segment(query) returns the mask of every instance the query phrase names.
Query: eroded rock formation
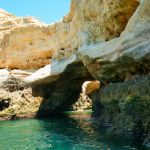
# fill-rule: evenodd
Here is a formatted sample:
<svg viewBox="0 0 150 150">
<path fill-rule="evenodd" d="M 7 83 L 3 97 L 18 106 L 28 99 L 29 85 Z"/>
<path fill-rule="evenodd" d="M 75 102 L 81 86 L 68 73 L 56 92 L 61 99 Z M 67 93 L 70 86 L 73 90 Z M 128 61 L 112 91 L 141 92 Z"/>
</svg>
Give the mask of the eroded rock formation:
<svg viewBox="0 0 150 150">
<path fill-rule="evenodd" d="M 18 18 L 1 10 L 0 18 L 3 22 L 0 28 L 0 54 L 0 68 L 36 69 L 45 66 L 45 67 L 38 70 L 31 75 L 27 73 L 22 79 L 26 84 L 27 87 L 31 87 L 32 98 L 40 97 L 42 99 L 36 108 L 34 112 L 41 117 L 56 114 L 73 104 L 77 99 L 81 90 L 82 83 L 88 80 L 99 80 L 102 84 L 102 89 L 99 90 L 93 100 L 99 102 L 93 106 L 94 113 L 99 116 L 103 123 L 110 118 L 113 128 L 125 134 L 129 132 L 135 136 L 144 137 L 149 136 L 150 96 L 150 90 L 149 92 L 150 82 L 149 76 L 150 70 L 150 10 L 150 0 L 72 0 L 71 5 L 71 9 L 68 15 L 64 17 L 62 21 L 51 25 L 44 25 L 30 18 Z M 10 98 L 0 100 L 1 110 L 5 108 L 5 111 L 9 109 Z M 7 80 L 10 73 L 5 70 L 4 74 L 3 81 Z M 123 120 L 126 120 L 125 126 Z M 141 78 L 136 78 L 138 76 Z"/>
<path fill-rule="evenodd" d="M 115 82 L 119 80 L 122 81 L 126 79 L 130 76 L 134 76 L 136 74 L 148 74 L 150 70 L 149 71 L 150 61 L 149 62 L 150 55 L 149 42 L 150 42 L 148 37 L 150 32 L 149 33 L 150 26 L 148 26 L 150 20 L 148 6 L 150 6 L 150 2 L 146 0 L 142 1 L 141 1 L 140 5 L 132 17 L 129 21 L 124 31 L 120 36 L 119 38 L 114 38 L 114 39 L 107 42 L 92 44 L 88 46 L 83 46 L 80 50 L 79 54 L 80 53 L 83 61 L 86 66 L 91 73 L 92 73 L 95 78 L 97 78 L 102 81 L 111 82 Z M 92 54 L 91 52 L 92 49 Z"/>
<path fill-rule="evenodd" d="M 88 81 L 84 82 L 82 86 L 82 90 L 83 94 L 88 96 L 89 95 L 93 92 L 99 89 L 100 87 L 100 82 L 96 80 L 94 81 Z"/>
<path fill-rule="evenodd" d="M 12 76 L 9 76 L 5 81 L 0 84 L 0 120 L 10 119 L 25 118 L 35 117 L 36 115 L 36 113 L 39 109 L 41 103 L 43 99 L 42 98 L 42 97 L 32 95 L 32 88 L 26 85 L 25 82 L 20 79 L 16 78 Z"/>
<path fill-rule="evenodd" d="M 50 63 L 51 58 L 53 55 L 53 49 L 51 49 L 51 43 L 49 43 L 49 39 L 50 31 L 47 27 L 47 26 L 41 23 L 35 19 L 31 17 L 24 18 L 20 18 L 6 12 L 2 10 L 0 10 L 0 68 L 4 68 L 15 69 L 15 68 L 22 69 L 37 69 L 42 67 L 49 63 Z"/>
<path fill-rule="evenodd" d="M 124 0 L 120 1 L 114 0 L 109 1 L 97 0 L 92 0 L 88 1 L 84 0 L 79 1 L 77 0 L 72 0 L 70 13 L 63 18 L 62 22 L 59 22 L 52 25 L 45 25 L 41 23 L 32 17 L 22 18 L 17 17 L 2 10 L 0 10 L 0 22 L 1 20 L 0 29 L 0 68 L 8 68 L 15 69 L 13 68 L 24 69 L 37 69 L 42 67 L 49 63 L 56 50 L 54 58 L 59 60 L 66 58 L 78 49 L 81 45 L 86 44 L 109 40 L 120 35 L 120 34 L 124 29 L 129 19 L 135 11 L 139 4 L 137 1 L 133 0 L 128 1 Z"/>
<path fill-rule="evenodd" d="M 94 115 L 95 116 L 99 117 L 100 121 L 100 124 L 106 126 L 111 125 L 111 129 L 113 132 L 129 136 L 130 135 L 137 137 L 146 137 L 150 135 L 150 103 L 150 75 L 146 75 L 148 76 L 136 76 L 127 81 L 118 83 L 111 83 L 100 90 L 92 95 L 93 105 L 93 109 L 95 110 Z"/>
</svg>

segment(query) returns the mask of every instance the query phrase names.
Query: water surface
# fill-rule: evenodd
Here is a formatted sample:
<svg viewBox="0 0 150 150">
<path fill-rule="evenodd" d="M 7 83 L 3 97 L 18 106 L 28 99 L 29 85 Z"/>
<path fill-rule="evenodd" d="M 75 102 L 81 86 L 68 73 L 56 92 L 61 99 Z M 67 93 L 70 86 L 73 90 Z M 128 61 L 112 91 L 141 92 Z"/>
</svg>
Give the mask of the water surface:
<svg viewBox="0 0 150 150">
<path fill-rule="evenodd" d="M 113 136 L 106 133 L 104 129 L 99 128 L 95 122 L 88 119 L 82 118 L 75 118 L 77 119 L 69 118 L 54 118 L 50 119 L 39 120 L 35 119 L 22 120 L 8 121 L 0 121 L 0 150 L 148 150 L 142 146 L 139 142 L 134 140 L 122 137 L 117 136 Z"/>
</svg>

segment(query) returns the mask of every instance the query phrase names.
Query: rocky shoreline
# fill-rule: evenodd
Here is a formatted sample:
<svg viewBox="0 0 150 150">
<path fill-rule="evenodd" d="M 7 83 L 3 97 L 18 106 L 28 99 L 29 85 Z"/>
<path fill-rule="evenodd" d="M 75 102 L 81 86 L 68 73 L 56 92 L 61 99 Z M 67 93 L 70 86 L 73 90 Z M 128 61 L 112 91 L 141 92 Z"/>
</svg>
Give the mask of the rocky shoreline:
<svg viewBox="0 0 150 150">
<path fill-rule="evenodd" d="M 36 112 L 38 111 L 38 107 L 39 107 L 42 100 L 40 97 L 34 97 L 32 94 L 32 88 L 27 85 L 26 84 L 25 82 L 18 78 L 11 76 L 10 75 L 7 80 L 1 83 L 0 88 L 0 120 L 11 119 L 24 118 L 28 118 L 36 116 Z"/>
<path fill-rule="evenodd" d="M 142 138 L 145 143 L 149 143 L 150 131 L 150 48 L 150 0 L 107 0 L 104 2 L 100 0 L 90 0 L 86 3 L 85 0 L 71 0 L 71 11 L 60 22 L 50 25 L 46 25 L 33 18 L 23 18 L 17 17 L 2 10 L 0 10 L 0 42 L 0 77 L 0 120 L 36 117 L 40 118 L 53 116 L 71 108 L 73 110 L 85 109 L 93 107 L 93 116 L 97 118 L 100 124 L 113 125 L 108 129 L 117 134 L 129 135 L 138 138 Z M 100 89 L 94 89 L 90 95 L 90 99 L 81 93 L 84 82 L 90 82 L 96 80 L 101 83 Z"/>
<path fill-rule="evenodd" d="M 149 115 L 150 113 L 150 103 L 149 99 L 150 97 L 149 93 L 150 89 L 150 75 L 145 75 L 147 76 L 141 75 L 143 76 L 135 76 L 128 80 L 124 82 L 116 83 L 111 83 L 103 87 L 91 94 L 93 114 L 91 115 L 98 121 L 99 126 L 103 126 L 103 127 L 107 128 L 108 132 L 115 134 L 127 136 L 131 136 L 137 138 L 143 139 L 145 145 L 149 145 L 149 141 L 150 129 L 149 131 L 150 119 Z M 0 103 L 1 109 L 0 116 L 0 120 L 28 119 L 29 118 L 38 118 L 37 113 L 41 104 L 43 99 L 40 97 L 34 97 L 32 94 L 32 88 L 27 86 L 22 86 L 22 84 L 25 85 L 24 82 L 19 79 L 12 77 L 7 79 L 7 82 L 4 82 L 5 88 L 4 87 L 0 89 L 1 96 L 0 97 Z M 73 105 L 71 110 L 77 111 L 75 116 L 82 118 L 84 115 L 81 114 L 85 111 L 86 102 L 87 103 L 85 99 L 81 99 L 83 97 L 81 96 L 76 104 Z M 86 109 L 91 108 L 90 106 Z M 9 106 L 7 105 L 9 102 Z M 65 110 L 69 110 L 69 108 Z"/>
<path fill-rule="evenodd" d="M 92 95 L 93 108 L 94 112 L 93 116 L 97 118 L 98 118 L 99 122 L 102 126 L 108 126 L 110 131 L 113 133 L 117 134 L 121 134 L 127 136 L 131 136 L 136 138 L 149 139 L 150 133 L 150 100 L 150 94 L 149 96 L 150 90 L 150 75 L 146 75 L 148 76 L 136 76 L 129 80 L 124 82 L 116 83 L 112 83 L 104 87 Z"/>
</svg>

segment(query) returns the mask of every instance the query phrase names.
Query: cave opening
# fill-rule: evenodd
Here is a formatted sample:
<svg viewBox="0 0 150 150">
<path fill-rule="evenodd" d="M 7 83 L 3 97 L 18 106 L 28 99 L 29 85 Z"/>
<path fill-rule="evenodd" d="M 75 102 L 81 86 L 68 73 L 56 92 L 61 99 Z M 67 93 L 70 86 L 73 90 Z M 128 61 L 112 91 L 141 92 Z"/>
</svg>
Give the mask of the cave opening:
<svg viewBox="0 0 150 150">
<path fill-rule="evenodd" d="M 75 62 L 77 63 L 70 64 L 61 75 L 58 80 L 49 84 L 40 86 L 33 87 L 33 91 L 34 95 L 38 95 L 40 92 L 40 96 L 44 97 L 43 98 L 43 100 L 41 104 L 37 113 L 37 117 L 52 117 L 56 115 L 58 115 L 64 111 L 69 109 L 70 107 L 71 106 L 77 102 L 82 90 L 82 86 L 85 81 L 90 81 L 95 80 L 94 78 L 85 67 L 83 63 L 81 62 Z"/>
<path fill-rule="evenodd" d="M 9 107 L 10 103 L 9 105 L 9 100 L 1 100 L 0 103 L 0 111 L 2 111 Z"/>
</svg>

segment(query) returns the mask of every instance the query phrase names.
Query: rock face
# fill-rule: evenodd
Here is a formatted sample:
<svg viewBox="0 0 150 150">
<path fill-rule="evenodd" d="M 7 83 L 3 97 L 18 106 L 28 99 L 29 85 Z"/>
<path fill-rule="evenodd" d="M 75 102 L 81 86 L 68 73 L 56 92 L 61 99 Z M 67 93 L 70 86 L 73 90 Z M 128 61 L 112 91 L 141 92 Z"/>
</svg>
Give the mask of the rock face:
<svg viewBox="0 0 150 150">
<path fill-rule="evenodd" d="M 99 116 L 101 124 L 108 125 L 112 122 L 112 130 L 116 133 L 121 133 L 127 135 L 132 135 L 136 137 L 144 137 L 149 136 L 149 128 L 150 124 L 149 120 L 150 100 L 150 93 L 149 89 L 150 85 L 150 80 L 149 76 L 150 68 L 150 48 L 149 46 L 150 42 L 148 37 L 150 33 L 150 26 L 148 26 L 150 20 L 148 7 L 150 7 L 150 1 L 146 0 L 142 0 L 140 4 L 136 11 L 129 21 L 125 29 L 119 37 L 106 42 L 99 43 L 82 46 L 79 51 L 81 57 L 84 64 L 92 75 L 95 78 L 99 80 L 106 86 L 99 91 L 92 100 L 94 100 L 93 106 L 94 114 Z M 135 78 L 139 75 L 143 75 L 143 77 Z"/>
<path fill-rule="evenodd" d="M 31 76 L 25 78 L 25 81 L 30 83 L 37 84 L 42 84 L 51 82 L 56 81 L 60 78 L 62 73 L 66 70 L 67 66 L 79 62 L 83 62 L 85 66 L 94 78 L 100 80 L 105 86 L 110 82 L 123 82 L 129 79 L 133 76 L 137 74 L 149 74 L 150 59 L 149 38 L 147 38 L 149 34 L 149 26 L 148 26 L 150 18 L 149 17 L 149 11 L 147 7 L 150 5 L 148 0 L 144 0 L 140 2 L 134 1 L 129 1 L 134 4 L 132 9 L 132 13 L 134 13 L 131 18 L 127 18 L 129 19 L 126 26 L 120 36 L 111 40 L 98 42 L 93 44 L 89 42 L 88 45 L 85 41 L 81 44 L 82 46 L 75 53 L 65 59 L 61 60 L 57 57 L 53 59 L 50 65 L 38 71 Z M 86 6 L 81 8 L 84 8 L 94 2 L 83 3 L 85 1 L 72 1 L 71 10 L 70 14 L 63 19 L 66 20 L 66 24 L 70 23 L 70 26 L 74 19 L 82 14 L 82 17 L 75 22 L 79 22 L 81 18 L 85 16 L 85 14 L 81 13 L 80 10 L 81 9 L 79 3 Z M 120 8 L 123 12 L 122 6 L 123 2 L 118 1 L 114 1 L 110 3 L 102 3 L 109 5 L 113 8 L 121 5 L 122 7 Z M 113 12 L 108 11 L 108 16 L 113 16 Z M 98 5 L 97 7 L 101 7 L 98 4 L 102 4 L 95 2 L 94 5 Z M 126 9 L 130 10 L 131 4 L 130 7 L 126 7 Z M 79 15 L 75 14 L 79 11 Z M 74 15 L 73 19 L 69 19 Z M 110 20 L 115 21 L 111 17 Z M 90 23 L 94 22 L 94 18 Z M 127 13 L 125 10 L 124 16 Z M 66 52 L 65 51 L 64 47 L 62 51 Z M 136 13 L 134 12 L 137 7 Z M 137 8 L 138 4 L 140 6 Z M 104 34 L 103 36 L 108 35 Z"/>
<path fill-rule="evenodd" d="M 90 94 L 94 92 L 100 88 L 100 82 L 96 80 L 94 81 L 85 81 L 82 86 L 82 91 L 79 96 L 78 100 L 70 107 L 69 106 L 69 110 L 74 110 L 83 111 L 88 109 L 92 109 L 92 100 L 89 98 Z"/>
<path fill-rule="evenodd" d="M 12 77 L 8 76 L 10 77 L 4 82 L 0 84 L 0 120 L 9 119 L 26 118 L 35 117 L 37 112 L 38 111 L 42 101 L 42 98 L 40 97 L 33 96 L 31 87 L 26 86 L 25 82 L 24 82 L 20 79 L 14 78 L 16 77 Z"/>
<path fill-rule="evenodd" d="M 69 14 L 63 18 L 63 23 L 60 23 L 56 24 L 55 28 L 61 44 L 57 51 L 54 58 L 59 60 L 64 59 L 71 55 L 71 53 L 76 52 L 77 49 L 81 46 L 87 44 L 100 42 L 107 41 L 119 36 L 126 26 L 128 22 L 128 21 L 135 11 L 139 4 L 140 3 L 134 0 L 124 0 L 120 1 L 116 0 L 105 0 L 107 1 L 99 0 L 89 0 L 88 2 L 85 0 L 72 0 L 71 3 L 71 9 Z"/>
<path fill-rule="evenodd" d="M 100 121 L 101 125 L 105 125 L 112 124 L 111 128 L 113 132 L 126 135 L 131 135 L 137 137 L 145 137 L 149 135 L 150 135 L 150 75 L 146 75 L 148 76 L 137 76 L 127 81 L 119 83 L 111 83 L 103 88 L 97 92 L 94 93 L 92 97 L 93 102 L 94 116 L 100 117 Z"/>
<path fill-rule="evenodd" d="M 49 41 L 49 36 L 50 32 L 46 25 L 43 24 L 31 17 L 24 18 L 20 18 L 6 12 L 2 10 L 0 10 L 0 68 L 8 68 L 12 69 L 16 68 L 21 69 L 37 69 L 46 65 L 46 64 L 50 63 L 51 58 L 53 55 L 53 51 L 51 48 Z"/>
<path fill-rule="evenodd" d="M 66 110 L 77 111 L 83 111 L 87 110 L 92 109 L 92 100 L 87 96 L 86 96 L 81 92 L 78 99 L 77 100 L 73 105 L 66 109 Z"/>
<path fill-rule="evenodd" d="M 113 0 L 107 0 L 105 3 L 101 0 L 92 0 L 88 1 L 82 0 L 80 1 L 76 0 L 72 0 L 70 13 L 64 17 L 62 22 L 59 22 L 52 25 L 45 25 L 30 17 L 26 18 L 20 18 L 6 12 L 0 9 L 0 22 L 1 20 L 0 29 L 0 68 L 23 69 L 38 69 L 50 63 L 50 62 L 55 50 L 55 54 L 54 58 L 60 60 L 68 57 L 79 48 L 82 44 L 92 43 L 109 40 L 119 35 L 124 29 L 129 19 L 132 15 L 136 9 L 139 3 L 134 0 L 127 1 L 125 0 L 121 1 Z"/>
<path fill-rule="evenodd" d="M 100 87 L 100 82 L 98 81 L 88 81 L 84 82 L 82 86 L 82 90 L 83 94 L 88 96 L 89 95 L 93 92 L 99 89 Z"/>
<path fill-rule="evenodd" d="M 101 82 L 102 88 L 93 97 L 93 111 L 100 119 L 101 123 L 112 123 L 113 129 L 116 133 L 131 134 L 137 137 L 148 137 L 150 133 L 149 130 L 150 124 L 149 119 L 150 111 L 150 89 L 150 80 L 149 76 L 150 70 L 150 9 L 150 0 L 72 0 L 71 5 L 71 9 L 68 15 L 64 17 L 62 21 L 51 25 L 44 25 L 31 18 L 18 18 L 3 11 L 0 12 L 0 18 L 2 22 L 0 29 L 0 67 L 5 68 L 34 69 L 41 68 L 29 76 L 28 73 L 21 77 L 21 81 L 26 84 L 27 87 L 31 87 L 30 94 L 33 99 L 39 97 L 42 99 L 38 104 L 34 112 L 39 117 L 43 117 L 57 114 L 70 106 L 77 101 L 80 93 L 82 84 L 88 80 L 97 80 Z M 8 97 L 0 99 L 0 109 L 4 111 L 9 110 L 9 106 L 15 105 L 15 100 Z M 9 82 L 5 82 L 9 73 L 5 70 L 2 84 L 5 83 L 9 84 Z M 25 90 L 15 86 L 18 93 Z M 28 106 L 33 103 L 29 100 Z M 12 105 L 7 106 L 10 100 Z M 8 91 L 12 94 L 16 91 Z M 40 67 L 45 66 L 44 68 Z"/>
<path fill-rule="evenodd" d="M 6 81 L 9 76 L 9 71 L 6 69 L 1 69 L 0 72 L 0 83 Z"/>
<path fill-rule="evenodd" d="M 93 80 L 93 78 L 91 75 L 83 65 L 81 62 L 75 62 L 70 64 L 68 64 L 63 73 L 59 74 L 59 77 L 56 81 L 56 77 L 54 81 L 47 84 L 42 84 L 42 80 L 33 82 L 33 94 L 35 91 L 35 94 L 33 95 L 43 97 L 43 100 L 40 106 L 38 113 L 37 112 L 38 117 L 45 117 L 52 116 L 59 113 L 67 108 L 76 102 L 82 90 L 82 88 L 81 88 L 84 81 L 85 80 Z M 49 79 L 54 79 L 53 76 L 50 76 Z M 47 77 L 45 81 L 45 78 L 43 81 L 45 82 L 47 79 Z"/>
<path fill-rule="evenodd" d="M 142 0 L 144 1 L 141 1 L 140 5 L 134 14 L 129 21 L 124 31 L 120 36 L 119 38 L 115 38 L 107 42 L 92 44 L 88 46 L 83 46 L 80 50 L 79 54 L 80 53 L 85 66 L 86 66 L 93 76 L 98 79 L 104 82 L 110 82 L 123 81 L 131 76 L 133 76 L 136 74 L 145 74 L 149 73 L 150 60 L 149 37 L 148 39 L 150 26 L 146 26 L 150 22 L 148 6 L 150 6 L 150 2 L 146 0 Z"/>
</svg>

